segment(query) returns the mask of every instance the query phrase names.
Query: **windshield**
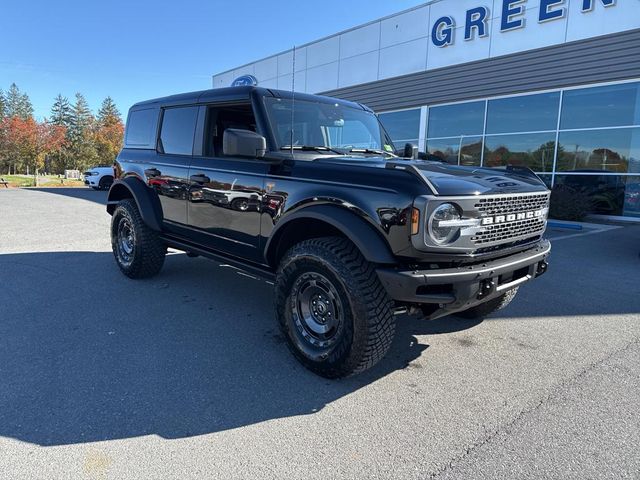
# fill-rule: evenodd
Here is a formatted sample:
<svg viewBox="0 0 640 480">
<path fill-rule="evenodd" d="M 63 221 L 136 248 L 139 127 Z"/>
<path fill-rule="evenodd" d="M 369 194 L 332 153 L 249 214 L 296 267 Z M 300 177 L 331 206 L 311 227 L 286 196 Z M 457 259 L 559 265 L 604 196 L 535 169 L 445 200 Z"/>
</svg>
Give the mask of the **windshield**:
<svg viewBox="0 0 640 480">
<path fill-rule="evenodd" d="M 306 150 L 314 149 L 332 154 L 353 152 L 370 153 L 382 152 L 392 154 L 394 150 L 394 146 L 383 130 L 376 116 L 371 112 L 334 103 L 317 102 L 305 100 L 295 100 L 295 108 L 292 116 L 293 101 L 289 99 L 272 98 L 266 97 L 265 101 L 267 113 L 279 149 L 292 148 Z"/>
</svg>

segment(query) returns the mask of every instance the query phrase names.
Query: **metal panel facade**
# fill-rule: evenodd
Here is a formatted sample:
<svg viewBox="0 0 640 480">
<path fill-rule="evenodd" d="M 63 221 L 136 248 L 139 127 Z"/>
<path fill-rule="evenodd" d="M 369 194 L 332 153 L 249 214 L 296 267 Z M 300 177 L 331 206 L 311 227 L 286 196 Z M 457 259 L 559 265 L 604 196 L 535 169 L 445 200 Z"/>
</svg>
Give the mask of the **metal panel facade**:
<svg viewBox="0 0 640 480">
<path fill-rule="evenodd" d="M 296 49 L 296 87 L 298 91 L 312 93 L 335 88 L 344 88 L 412 73 L 432 71 L 445 67 L 529 52 L 536 49 L 565 44 L 569 42 L 624 32 L 640 28 L 639 0 L 434 0 L 425 4 L 307 44 Z M 213 88 L 229 86 L 239 75 L 250 74 L 256 76 L 260 85 L 267 86 L 280 85 L 284 77 L 292 75 L 292 50 L 287 51 L 213 76 Z"/>
<path fill-rule="evenodd" d="M 559 45 L 521 53 L 392 78 L 346 88 L 324 91 L 325 94 L 364 103 L 377 111 L 381 111 L 524 92 L 636 78 L 640 78 L 640 29 L 631 31 Z"/>
</svg>

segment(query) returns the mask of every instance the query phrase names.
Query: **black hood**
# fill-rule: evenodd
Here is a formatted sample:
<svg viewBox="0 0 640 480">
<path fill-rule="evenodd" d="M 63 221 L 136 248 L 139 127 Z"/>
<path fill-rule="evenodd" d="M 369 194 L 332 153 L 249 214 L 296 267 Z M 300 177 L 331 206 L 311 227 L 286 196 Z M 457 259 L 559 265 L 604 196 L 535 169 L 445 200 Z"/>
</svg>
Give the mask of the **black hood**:
<svg viewBox="0 0 640 480">
<path fill-rule="evenodd" d="M 476 195 L 531 192 L 536 191 L 546 191 L 547 187 L 539 178 L 527 174 L 498 168 L 465 167 L 430 161 L 407 160 L 400 158 L 392 158 L 355 156 L 347 157 L 321 157 L 314 160 L 324 163 L 346 164 L 377 168 L 391 168 L 404 169 L 411 173 L 412 167 L 416 168 L 415 177 L 419 177 L 418 173 L 427 179 L 435 194 L 444 196 L 467 195 Z"/>
<path fill-rule="evenodd" d="M 546 191 L 547 187 L 541 180 L 536 177 L 522 173 L 511 172 L 501 169 L 456 166 L 431 162 L 409 162 L 424 174 L 435 189 L 438 195 L 474 195 L 531 192 L 532 191 Z"/>
</svg>

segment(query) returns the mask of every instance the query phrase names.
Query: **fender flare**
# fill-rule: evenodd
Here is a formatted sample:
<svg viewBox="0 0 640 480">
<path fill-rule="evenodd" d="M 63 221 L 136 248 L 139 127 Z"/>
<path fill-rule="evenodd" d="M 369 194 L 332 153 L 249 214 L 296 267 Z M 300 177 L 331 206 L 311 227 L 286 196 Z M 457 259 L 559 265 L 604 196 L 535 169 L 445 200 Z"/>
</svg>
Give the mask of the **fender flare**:
<svg viewBox="0 0 640 480">
<path fill-rule="evenodd" d="M 162 209 L 157 193 L 145 185 L 141 180 L 136 177 L 126 177 L 123 179 L 116 179 L 109 190 L 107 201 L 107 212 L 112 215 L 119 201 L 126 198 L 133 198 L 137 205 L 144 223 L 153 230 L 157 231 L 161 231 L 163 218 Z"/>
<path fill-rule="evenodd" d="M 360 216 L 342 207 L 331 205 L 315 205 L 304 207 L 297 211 L 288 215 L 280 221 L 272 232 L 265 246 L 264 255 L 267 260 L 272 258 L 276 251 L 279 238 L 287 225 L 299 219 L 313 219 L 325 222 L 338 230 L 346 237 L 355 244 L 367 261 L 379 264 L 392 264 L 397 263 L 387 243 L 371 224 Z"/>
</svg>

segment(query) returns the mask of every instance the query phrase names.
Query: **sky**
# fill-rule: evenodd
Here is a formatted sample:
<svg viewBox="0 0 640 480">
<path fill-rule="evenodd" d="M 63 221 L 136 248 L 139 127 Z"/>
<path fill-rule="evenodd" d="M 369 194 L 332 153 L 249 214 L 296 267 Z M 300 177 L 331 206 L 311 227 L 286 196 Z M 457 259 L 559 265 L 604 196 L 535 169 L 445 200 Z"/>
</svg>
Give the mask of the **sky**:
<svg viewBox="0 0 640 480">
<path fill-rule="evenodd" d="M 426 2 L 426 0 L 332 0 L 314 1 L 294 0 L 246 1 L 232 0 L 25 0 L 3 2 L 0 35 L 0 88 L 6 92 L 12 82 L 29 95 L 38 119 L 48 116 L 55 96 L 59 93 L 73 101 L 76 91 L 84 94 L 92 109 L 96 112 L 105 96 L 112 96 L 123 115 L 134 102 L 170 94 L 212 88 L 212 75 L 317 39 Z"/>
</svg>

